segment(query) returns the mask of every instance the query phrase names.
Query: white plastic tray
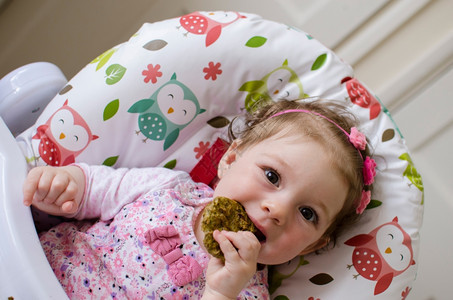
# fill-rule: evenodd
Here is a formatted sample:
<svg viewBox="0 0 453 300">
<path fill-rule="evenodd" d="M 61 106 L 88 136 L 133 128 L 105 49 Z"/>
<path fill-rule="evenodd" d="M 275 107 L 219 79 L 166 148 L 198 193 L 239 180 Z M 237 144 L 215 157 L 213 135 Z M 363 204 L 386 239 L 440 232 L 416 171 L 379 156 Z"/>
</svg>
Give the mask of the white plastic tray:
<svg viewBox="0 0 453 300">
<path fill-rule="evenodd" d="M 26 299 L 68 299 L 49 265 L 40 244 L 33 222 L 30 209 L 22 204 L 22 186 L 27 170 L 25 159 L 13 136 L 0 117 L 0 299 L 7 299 L 12 296 L 15 300 Z"/>
</svg>

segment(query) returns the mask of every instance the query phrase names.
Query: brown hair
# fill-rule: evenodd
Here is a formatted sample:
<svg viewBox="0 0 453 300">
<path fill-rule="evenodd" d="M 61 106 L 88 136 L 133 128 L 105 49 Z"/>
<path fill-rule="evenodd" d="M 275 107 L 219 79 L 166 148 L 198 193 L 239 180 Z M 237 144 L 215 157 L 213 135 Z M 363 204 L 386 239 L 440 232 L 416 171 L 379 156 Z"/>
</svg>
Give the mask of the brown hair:
<svg viewBox="0 0 453 300">
<path fill-rule="evenodd" d="M 289 109 L 303 109 L 318 113 L 332 120 L 347 132 L 351 132 L 351 127 L 357 126 L 357 120 L 344 106 L 324 100 L 310 101 L 305 100 L 293 101 L 282 100 L 259 108 L 253 113 L 246 116 L 245 125 L 238 134 L 241 140 L 237 150 L 252 146 L 283 131 L 285 135 L 299 134 L 310 138 L 327 148 L 330 158 L 330 163 L 348 183 L 349 188 L 344 205 L 323 236 L 331 240 L 334 246 L 338 237 L 345 228 L 358 220 L 359 215 L 355 212 L 364 187 L 362 170 L 363 166 L 363 158 L 369 155 L 368 146 L 360 155 L 358 151 L 349 141 L 347 136 L 335 125 L 321 117 L 308 113 L 288 113 L 269 118 L 277 113 Z M 235 140 L 236 136 L 230 123 L 230 138 Z M 372 187 L 367 186 L 367 191 Z"/>
</svg>

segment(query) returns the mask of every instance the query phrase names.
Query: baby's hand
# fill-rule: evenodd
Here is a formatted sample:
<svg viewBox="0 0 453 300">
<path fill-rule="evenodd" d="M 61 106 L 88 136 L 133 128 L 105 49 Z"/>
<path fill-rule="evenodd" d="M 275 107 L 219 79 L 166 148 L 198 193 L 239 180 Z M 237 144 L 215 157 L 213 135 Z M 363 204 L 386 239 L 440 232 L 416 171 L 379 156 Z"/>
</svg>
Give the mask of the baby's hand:
<svg viewBox="0 0 453 300">
<path fill-rule="evenodd" d="M 216 230 L 213 233 L 216 240 L 219 244 L 225 258 L 225 264 L 219 259 L 211 257 L 207 271 L 207 280 L 205 292 L 203 299 L 218 299 L 222 298 L 229 299 L 236 299 L 240 292 L 246 285 L 251 278 L 256 272 L 258 256 L 261 246 L 258 240 L 254 234 L 248 231 L 242 231 L 236 232 L 224 231 L 220 232 Z"/>
<path fill-rule="evenodd" d="M 85 186 L 84 175 L 82 170 L 76 166 L 58 167 L 48 167 L 37 167 L 32 169 L 28 174 L 23 186 L 23 192 L 24 196 L 23 203 L 27 206 L 32 205 L 42 211 L 53 215 L 62 216 L 70 216 L 77 212 Z"/>
</svg>

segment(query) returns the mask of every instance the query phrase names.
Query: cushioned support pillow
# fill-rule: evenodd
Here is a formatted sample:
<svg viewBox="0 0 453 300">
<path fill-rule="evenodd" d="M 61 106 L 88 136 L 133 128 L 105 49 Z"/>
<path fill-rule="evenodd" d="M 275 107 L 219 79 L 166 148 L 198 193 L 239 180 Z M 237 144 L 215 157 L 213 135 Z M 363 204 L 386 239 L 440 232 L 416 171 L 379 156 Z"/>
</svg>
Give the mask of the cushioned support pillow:
<svg viewBox="0 0 453 300">
<path fill-rule="evenodd" d="M 416 275 L 419 237 L 423 208 L 423 188 L 420 177 L 413 164 L 403 138 L 386 110 L 375 96 L 354 76 L 352 68 L 311 36 L 295 28 L 263 19 L 256 15 L 232 12 L 196 12 L 182 17 L 144 25 L 130 40 L 103 53 L 79 72 L 51 102 L 34 125 L 19 136 L 18 140 L 30 165 L 64 165 L 74 162 L 83 162 L 121 167 L 165 166 L 190 172 L 219 137 L 225 138 L 226 127 L 233 117 L 253 108 L 257 101 L 275 101 L 279 99 L 296 99 L 310 96 L 333 100 L 347 105 L 361 122 L 361 130 L 369 137 L 378 169 L 372 201 L 359 224 L 340 238 L 336 248 L 320 255 L 313 254 L 298 258 L 275 269 L 271 285 L 272 297 L 284 296 L 293 299 L 404 299 L 410 291 Z"/>
</svg>

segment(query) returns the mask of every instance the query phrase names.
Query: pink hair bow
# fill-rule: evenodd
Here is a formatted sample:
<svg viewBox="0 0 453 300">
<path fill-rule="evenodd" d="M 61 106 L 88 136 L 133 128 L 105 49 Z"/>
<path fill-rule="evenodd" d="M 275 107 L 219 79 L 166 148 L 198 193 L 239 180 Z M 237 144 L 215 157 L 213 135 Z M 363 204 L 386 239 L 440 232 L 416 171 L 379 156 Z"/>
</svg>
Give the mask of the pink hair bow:
<svg viewBox="0 0 453 300">
<path fill-rule="evenodd" d="M 155 228 L 148 230 L 145 234 L 145 238 L 147 243 L 155 252 L 161 256 L 168 265 L 167 273 L 176 285 L 181 286 L 193 281 L 201 275 L 203 270 L 196 260 L 190 256 L 184 256 L 181 250 L 181 240 L 176 230 L 173 226 L 169 225 Z"/>
</svg>

